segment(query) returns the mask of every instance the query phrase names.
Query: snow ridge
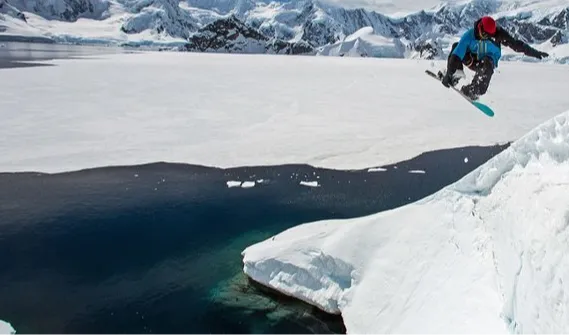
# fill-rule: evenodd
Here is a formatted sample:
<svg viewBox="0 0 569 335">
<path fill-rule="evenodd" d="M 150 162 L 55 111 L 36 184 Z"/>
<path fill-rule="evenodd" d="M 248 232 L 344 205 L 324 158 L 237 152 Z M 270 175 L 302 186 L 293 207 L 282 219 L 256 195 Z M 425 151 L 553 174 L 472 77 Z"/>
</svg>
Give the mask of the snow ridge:
<svg viewBox="0 0 569 335">
<path fill-rule="evenodd" d="M 569 242 L 569 110 L 542 124 L 515 142 L 507 149 L 457 182 L 422 200 L 412 204 L 359 219 L 313 222 L 290 229 L 267 240 L 251 246 L 243 251 L 244 273 L 265 285 L 313 304 L 328 312 L 342 314 L 348 333 L 420 332 L 556 333 L 569 331 L 569 258 L 567 250 Z M 313 270 L 313 259 L 319 259 L 322 254 L 334 259 L 336 264 L 345 264 L 342 272 L 330 266 Z M 331 270 L 345 280 L 350 279 L 350 285 L 336 286 L 332 294 L 325 284 L 335 275 Z M 312 278 L 301 274 L 295 278 L 291 268 L 302 273 L 311 270 Z"/>
<path fill-rule="evenodd" d="M 569 122 L 567 113 L 564 113 L 544 123 L 515 142 L 503 152 L 476 169 L 456 183 L 450 186 L 449 188 L 458 192 L 469 194 L 480 194 L 485 195 L 489 194 L 502 177 L 516 167 L 525 167 L 531 160 L 546 156 L 550 159 L 554 160 L 558 163 L 563 163 L 569 159 Z"/>
<path fill-rule="evenodd" d="M 451 188 L 458 192 L 485 194 L 476 206 L 478 212 L 487 213 L 480 218 L 489 228 L 489 232 L 494 238 L 496 266 L 504 299 L 503 317 L 507 320 L 511 331 L 518 333 L 566 332 L 569 328 L 568 314 L 569 298 L 569 258 L 566 254 L 569 237 L 569 208 L 566 201 L 569 184 L 569 111 L 546 122 L 516 142 L 504 152 L 476 170 Z M 495 199 L 491 202 L 487 201 L 490 197 Z"/>
</svg>

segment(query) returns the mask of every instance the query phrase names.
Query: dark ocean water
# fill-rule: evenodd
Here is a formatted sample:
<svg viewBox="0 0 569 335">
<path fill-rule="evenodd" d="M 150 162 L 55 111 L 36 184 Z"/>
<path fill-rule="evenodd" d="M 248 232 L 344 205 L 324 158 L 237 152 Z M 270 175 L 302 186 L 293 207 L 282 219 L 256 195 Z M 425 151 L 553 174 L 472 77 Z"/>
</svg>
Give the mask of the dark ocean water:
<svg viewBox="0 0 569 335">
<path fill-rule="evenodd" d="M 258 288 L 247 281 L 242 272 L 241 251 L 248 246 L 301 223 L 325 219 L 357 217 L 400 206 L 424 197 L 457 180 L 504 149 L 506 146 L 472 147 L 431 152 L 391 166 L 382 172 L 326 170 L 304 165 L 292 165 L 222 169 L 190 165 L 160 163 L 138 166 L 108 167 L 58 174 L 26 173 L 0 173 L 0 319 L 10 322 L 19 333 L 345 333 L 340 317 L 327 315 L 307 305 Z M 228 187 L 227 181 L 261 181 L 251 188 Z M 300 181 L 318 181 L 319 187 L 301 186 Z M 425 170 L 424 174 L 409 173 L 410 170 Z"/>
</svg>

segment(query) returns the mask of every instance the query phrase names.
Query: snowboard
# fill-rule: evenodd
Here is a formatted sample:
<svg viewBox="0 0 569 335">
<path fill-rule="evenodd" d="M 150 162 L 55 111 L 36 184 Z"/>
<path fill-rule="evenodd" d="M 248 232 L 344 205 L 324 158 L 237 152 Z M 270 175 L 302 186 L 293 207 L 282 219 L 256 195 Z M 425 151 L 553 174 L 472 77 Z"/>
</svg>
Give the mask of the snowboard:
<svg viewBox="0 0 569 335">
<path fill-rule="evenodd" d="M 465 95 L 459 90 L 453 86 L 449 86 L 472 105 L 489 117 L 493 117 L 494 116 L 494 112 L 490 107 L 485 104 L 478 101 L 474 101 Z M 441 80 L 436 74 L 429 70 L 424 70 L 427 74 L 435 79 L 440 82 Z"/>
</svg>

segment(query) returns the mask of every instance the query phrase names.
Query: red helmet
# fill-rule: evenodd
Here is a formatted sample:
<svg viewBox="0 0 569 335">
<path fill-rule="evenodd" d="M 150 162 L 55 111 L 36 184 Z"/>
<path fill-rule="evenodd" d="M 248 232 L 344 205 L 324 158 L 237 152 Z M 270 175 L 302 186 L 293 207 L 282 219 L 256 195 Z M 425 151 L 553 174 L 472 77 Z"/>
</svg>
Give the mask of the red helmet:
<svg viewBox="0 0 569 335">
<path fill-rule="evenodd" d="M 485 17 L 482 17 L 479 24 L 479 28 L 486 33 L 490 35 L 494 35 L 496 31 L 496 23 L 494 19 L 492 17 L 488 16 L 483 16 Z"/>
</svg>

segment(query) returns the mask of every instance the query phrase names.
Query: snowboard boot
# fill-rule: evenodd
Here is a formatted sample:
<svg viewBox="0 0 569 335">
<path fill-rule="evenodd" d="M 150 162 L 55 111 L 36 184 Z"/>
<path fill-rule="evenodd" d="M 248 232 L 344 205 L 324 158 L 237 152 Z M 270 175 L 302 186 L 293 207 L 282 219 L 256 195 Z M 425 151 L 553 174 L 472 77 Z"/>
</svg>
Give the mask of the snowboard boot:
<svg viewBox="0 0 569 335">
<path fill-rule="evenodd" d="M 471 84 L 461 87 L 460 92 L 470 99 L 470 100 L 474 101 L 478 100 L 479 96 L 479 95 L 474 92 L 473 86 L 474 85 Z"/>
<path fill-rule="evenodd" d="M 488 57 L 487 56 L 476 65 L 476 72 L 472 81 L 470 84 L 465 85 L 461 88 L 461 92 L 472 100 L 476 100 L 487 92 L 493 73 L 493 61 Z"/>
<path fill-rule="evenodd" d="M 456 70 L 452 77 L 451 83 L 449 83 L 453 86 L 456 86 L 459 82 L 462 79 L 466 78 L 465 74 L 464 74 L 463 70 Z M 446 73 L 446 70 L 443 71 L 439 71 L 437 75 L 438 75 L 439 80 L 442 80 Z"/>
</svg>

